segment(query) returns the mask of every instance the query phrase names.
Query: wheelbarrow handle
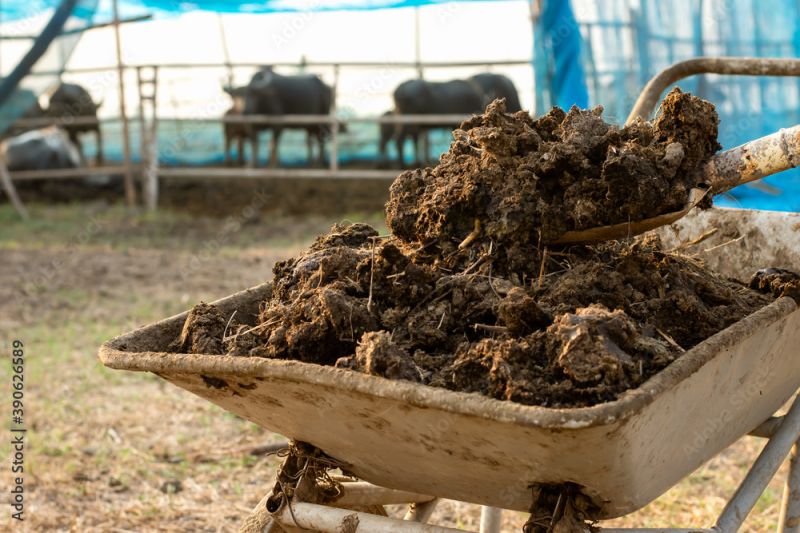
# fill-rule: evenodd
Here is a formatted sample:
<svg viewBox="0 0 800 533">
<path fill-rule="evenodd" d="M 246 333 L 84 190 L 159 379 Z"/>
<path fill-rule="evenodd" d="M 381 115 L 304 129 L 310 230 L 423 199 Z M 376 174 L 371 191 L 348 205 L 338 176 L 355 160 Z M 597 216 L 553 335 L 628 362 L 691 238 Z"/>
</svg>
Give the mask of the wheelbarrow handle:
<svg viewBox="0 0 800 533">
<path fill-rule="evenodd" d="M 716 57 L 698 57 L 676 63 L 663 70 L 650 79 L 637 100 L 625 123 L 630 124 L 640 117 L 645 121 L 651 116 L 660 99 L 660 95 L 672 84 L 693 75 L 708 73 L 731 75 L 794 77 L 800 76 L 800 59 L 788 58 Z"/>
<path fill-rule="evenodd" d="M 757 180 L 776 173 L 796 167 L 800 164 L 800 124 L 735 147 L 715 155 L 702 168 L 697 182 L 709 185 L 712 195 L 723 193 L 739 185 Z"/>
</svg>

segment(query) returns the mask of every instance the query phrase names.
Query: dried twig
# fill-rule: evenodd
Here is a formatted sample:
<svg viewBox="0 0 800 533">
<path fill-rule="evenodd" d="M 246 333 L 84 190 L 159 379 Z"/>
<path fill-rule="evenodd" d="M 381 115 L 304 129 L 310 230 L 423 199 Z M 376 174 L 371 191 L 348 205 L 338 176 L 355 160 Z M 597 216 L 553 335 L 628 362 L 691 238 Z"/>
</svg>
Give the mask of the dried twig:
<svg viewBox="0 0 800 533">
<path fill-rule="evenodd" d="M 665 332 L 658 328 L 656 328 L 656 330 L 668 343 L 682 352 L 683 352 L 687 351 L 681 346 L 670 336 Z"/>
<path fill-rule="evenodd" d="M 289 444 L 286 440 L 282 442 L 264 444 L 252 447 L 250 447 L 248 451 L 249 455 L 256 456 L 275 454 L 280 451 L 288 448 Z"/>
<path fill-rule="evenodd" d="M 222 456 L 238 455 L 242 453 L 253 456 L 266 456 L 276 454 L 281 451 L 289 449 L 289 443 L 285 441 L 281 442 L 255 445 L 251 445 L 217 449 L 210 451 L 199 451 L 185 455 L 187 461 L 200 461 Z"/>
<path fill-rule="evenodd" d="M 487 331 L 495 332 L 500 333 L 504 333 L 508 331 L 508 328 L 504 326 L 491 325 L 483 324 L 474 324 L 473 327 L 476 331 L 479 329 Z"/>
<path fill-rule="evenodd" d="M 452 292 L 452 288 L 449 288 L 449 289 L 440 295 L 433 299 L 428 302 L 423 302 L 422 305 L 429 303 L 432 304 L 437 302 L 445 298 L 451 294 Z M 419 305 L 414 308 L 416 309 L 420 307 L 422 306 L 420 305 Z M 449 283 L 448 286 L 450 285 Z"/>
<path fill-rule="evenodd" d="M 324 272 L 322 262 L 320 262 L 317 270 L 318 278 L 316 289 L 317 287 L 317 290 L 321 286 L 324 279 Z"/>
<path fill-rule="evenodd" d="M 244 335 L 255 332 L 275 324 L 280 321 L 280 317 L 276 317 L 271 320 L 262 323 L 255 326 L 244 331 L 238 331 L 234 334 L 228 337 L 223 337 L 223 342 L 227 342 L 231 340 L 239 337 L 240 335 Z"/>
<path fill-rule="evenodd" d="M 435 238 L 423 244 L 411 252 L 414 254 L 418 254 L 422 252 L 428 248 L 429 247 L 434 245 L 438 243 L 438 238 Z"/>
<path fill-rule="evenodd" d="M 474 221 L 474 227 L 471 233 L 458 245 L 458 249 L 461 250 L 467 247 L 479 237 L 481 232 L 481 224 L 480 220 L 476 218 Z"/>
<path fill-rule="evenodd" d="M 471 265 L 468 268 L 454 276 L 446 280 L 441 284 L 433 289 L 429 295 L 421 301 L 413 308 L 412 312 L 420 308 L 424 305 L 434 303 L 448 296 L 453 291 L 451 286 L 455 279 L 468 276 L 471 272 L 484 263 L 491 255 L 486 254 L 481 256 Z M 437 293 L 444 290 L 444 292 L 440 294 Z"/>
<path fill-rule="evenodd" d="M 667 251 L 666 253 L 670 253 L 697 245 L 706 240 L 718 232 L 718 228 L 715 227 L 710 230 L 704 233 L 698 237 L 690 241 L 682 243 L 679 245 Z"/>
<path fill-rule="evenodd" d="M 537 288 L 541 288 L 545 275 L 545 266 L 548 256 L 548 248 L 545 246 L 542 256 L 537 283 Z"/>
<path fill-rule="evenodd" d="M 683 262 L 686 266 L 690 266 L 696 269 L 700 269 L 704 268 L 702 261 L 697 258 L 693 255 L 688 255 L 678 252 L 663 252 L 665 256 L 668 256 Z"/>
<path fill-rule="evenodd" d="M 554 508 L 553 514 L 549 526 L 550 531 L 554 528 L 556 520 L 558 519 L 563 512 L 562 508 L 562 504 L 564 493 L 560 492 Z"/>
<path fill-rule="evenodd" d="M 371 260 L 370 281 L 369 292 L 367 304 L 367 311 L 371 313 L 371 308 L 373 296 L 374 269 L 375 263 L 375 246 L 376 240 L 375 238 L 372 239 L 371 256 Z"/>
<path fill-rule="evenodd" d="M 742 240 L 745 236 L 744 233 L 743 235 L 715 246 L 702 250 L 701 253 L 706 253 Z"/>
<path fill-rule="evenodd" d="M 487 255 L 482 255 L 482 256 L 478 258 L 475 262 L 462 272 L 461 274 L 465 276 L 472 272 L 473 270 L 479 266 L 484 263 L 489 256 Z"/>
<path fill-rule="evenodd" d="M 492 266 L 490 263 L 488 271 L 488 284 L 490 288 L 495 295 L 498 299 L 502 299 L 494 287 L 492 281 L 492 275 L 491 277 L 492 270 Z"/>
<path fill-rule="evenodd" d="M 763 181 L 757 181 L 748 183 L 744 185 L 766 193 L 775 196 L 782 194 L 782 189 L 778 187 L 773 186 Z"/>
<path fill-rule="evenodd" d="M 234 310 L 226 324 L 226 325 L 223 332 L 223 338 L 224 340 L 227 336 L 228 329 L 237 311 L 238 310 Z"/>
</svg>

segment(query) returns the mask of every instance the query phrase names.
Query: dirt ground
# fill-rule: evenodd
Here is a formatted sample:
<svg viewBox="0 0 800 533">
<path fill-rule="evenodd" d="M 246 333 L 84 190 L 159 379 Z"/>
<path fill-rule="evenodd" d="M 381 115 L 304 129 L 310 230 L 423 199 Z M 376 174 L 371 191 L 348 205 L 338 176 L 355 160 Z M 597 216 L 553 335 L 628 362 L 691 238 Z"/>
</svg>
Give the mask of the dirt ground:
<svg viewBox="0 0 800 533">
<path fill-rule="evenodd" d="M 341 220 L 362 220 L 381 227 L 379 206 L 367 213 L 296 217 L 289 215 L 260 216 L 246 205 L 226 218 L 202 218 L 165 210 L 156 215 L 126 213 L 123 209 L 99 203 L 54 206 L 32 205 L 33 222 L 19 223 L 8 206 L 0 204 L 0 342 L 7 354 L 11 339 L 22 339 L 26 347 L 26 424 L 29 430 L 26 454 L 26 519 L 22 526 L 11 521 L 8 506 L 0 517 L 0 528 L 24 531 L 122 532 L 141 531 L 236 531 L 240 522 L 271 485 L 276 459 L 249 455 L 250 448 L 282 439 L 150 375 L 105 370 L 95 359 L 98 344 L 122 332 L 191 307 L 195 302 L 212 300 L 269 278 L 274 261 L 297 255 L 317 235 Z M 744 438 L 645 509 L 613 524 L 632 526 L 702 526 L 711 524 L 762 445 L 761 440 Z M 762 532 L 774 528 L 780 507 L 781 481 L 776 480 L 762 497 L 743 531 Z M 479 508 L 458 502 L 444 502 L 434 517 L 435 524 L 477 529 Z M 505 513 L 504 531 L 518 531 L 525 518 L 521 513 Z M 10 365 L 0 366 L 0 381 L 10 383 Z M 2 438 L 0 456 L 11 456 L 7 438 Z M 3 487 L 11 486 L 8 469 L 3 469 Z"/>
<path fill-rule="evenodd" d="M 345 213 L 364 212 L 381 209 L 388 196 L 387 188 L 390 183 L 385 179 L 310 179 L 306 180 L 266 179 L 166 179 L 160 182 L 159 205 L 174 211 L 199 216 L 210 216 L 223 218 L 244 208 L 252 203 L 254 196 L 264 199 L 260 208 L 261 215 L 272 214 L 286 216 L 303 215 L 309 213 L 335 217 Z M 96 178 L 90 183 L 80 179 L 70 179 L 21 182 L 17 185 L 22 200 L 61 204 L 81 200 L 114 202 L 125 196 L 121 179 Z"/>
</svg>

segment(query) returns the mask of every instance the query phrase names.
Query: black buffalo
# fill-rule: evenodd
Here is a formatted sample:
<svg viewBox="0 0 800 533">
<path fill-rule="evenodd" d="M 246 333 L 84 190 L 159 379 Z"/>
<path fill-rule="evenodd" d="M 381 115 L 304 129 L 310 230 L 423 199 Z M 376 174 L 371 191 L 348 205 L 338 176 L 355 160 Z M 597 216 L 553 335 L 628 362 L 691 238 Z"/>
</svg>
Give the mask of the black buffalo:
<svg viewBox="0 0 800 533">
<path fill-rule="evenodd" d="M 97 147 L 96 161 L 99 166 L 103 161 L 103 146 L 102 135 L 97 117 L 97 111 L 101 105 L 94 102 L 87 90 L 78 84 L 68 83 L 62 83 L 50 97 L 48 106 L 45 112 L 45 116 L 67 120 L 62 126 L 66 131 L 73 144 L 78 148 L 79 152 L 83 155 L 82 145 L 79 136 L 84 133 L 95 132 Z M 77 117 L 88 118 L 93 118 L 96 122 L 84 124 L 72 124 L 68 121 Z"/>
<path fill-rule="evenodd" d="M 385 167 L 388 163 L 386 159 L 387 149 L 388 143 L 398 135 L 403 126 L 387 122 L 381 122 L 379 125 L 379 133 L 380 137 L 379 142 L 379 161 L 378 163 L 380 167 Z M 392 116 L 396 113 L 390 110 L 383 113 L 382 117 L 388 117 Z"/>
<path fill-rule="evenodd" d="M 486 73 L 480 73 L 469 78 L 468 80 L 479 87 L 482 95 L 483 103 L 483 108 L 496 99 L 505 98 L 507 112 L 512 113 L 522 110 L 517 90 L 511 79 L 506 76 L 500 74 Z"/>
<path fill-rule="evenodd" d="M 269 68 L 263 68 L 255 74 L 245 89 L 243 115 L 289 116 L 294 115 L 325 115 L 330 113 L 332 102 L 332 90 L 317 75 L 296 75 L 286 76 L 276 73 Z M 277 148 L 282 131 L 287 128 L 306 129 L 308 158 L 310 163 L 313 159 L 313 137 L 318 141 L 320 163 L 324 162 L 324 139 L 330 128 L 325 124 L 296 124 L 289 123 L 277 125 L 253 125 L 252 146 L 253 165 L 257 163 L 258 132 L 268 129 L 272 131 L 269 152 L 269 166 L 277 166 L 278 162 Z"/>
<path fill-rule="evenodd" d="M 409 80 L 400 84 L 393 93 L 395 105 L 394 113 L 402 115 L 421 115 L 442 114 L 465 115 L 482 112 L 486 105 L 497 98 L 506 98 L 507 109 L 512 112 L 521 109 L 516 89 L 510 79 L 503 75 L 483 73 L 471 77 L 466 80 L 453 80 L 445 82 L 433 82 L 419 79 Z M 393 137 L 396 143 L 400 167 L 404 167 L 403 148 L 406 140 L 409 136 L 414 143 L 416 164 L 428 159 L 427 146 L 421 158 L 422 148 L 420 142 L 426 140 L 426 132 L 432 129 L 455 129 L 459 124 L 444 122 L 435 124 L 415 125 L 392 125 L 382 124 L 379 151 L 380 165 L 386 161 L 386 146 Z"/>
<path fill-rule="evenodd" d="M 237 144 L 237 164 L 240 166 L 244 165 L 244 143 L 246 139 L 252 141 L 254 136 L 253 127 L 249 124 L 230 122 L 223 123 L 224 143 L 224 158 L 226 166 L 232 164 L 231 149 L 234 140 Z M 233 103 L 231 107 L 224 114 L 225 117 L 238 117 L 243 116 L 245 101 L 247 87 L 226 87 L 222 89 L 231 96 Z"/>
</svg>

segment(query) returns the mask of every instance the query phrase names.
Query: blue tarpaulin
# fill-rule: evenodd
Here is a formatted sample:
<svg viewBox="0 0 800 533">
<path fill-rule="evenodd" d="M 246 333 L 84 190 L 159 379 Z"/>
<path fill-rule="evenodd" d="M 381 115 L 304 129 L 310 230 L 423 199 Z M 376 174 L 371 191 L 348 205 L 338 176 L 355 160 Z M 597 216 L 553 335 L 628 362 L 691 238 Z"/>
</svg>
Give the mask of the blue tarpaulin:
<svg viewBox="0 0 800 533">
<path fill-rule="evenodd" d="M 605 118 L 622 124 L 647 81 L 661 70 L 677 61 L 702 56 L 800 57 L 800 2 L 794 0 L 584 0 L 572 0 L 571 4 L 582 36 L 580 61 L 588 90 L 590 105 L 603 105 Z M 800 79 L 759 77 L 706 75 L 691 77 L 676 83 L 682 88 L 709 100 L 716 105 L 720 118 L 719 139 L 724 148 L 730 148 L 785 127 L 800 124 Z M 717 204 L 775 210 L 800 211 L 800 172 L 793 170 L 766 178 L 757 184 L 739 187 L 726 196 L 715 200 Z M 537 100 L 551 105 L 565 100 L 578 86 L 555 82 L 566 72 L 554 66 L 559 62 L 557 50 L 535 62 L 537 73 Z M 536 28 L 541 28 L 548 3 L 564 4 L 556 0 L 545 0 L 545 7 Z M 541 68 L 548 68 L 552 71 L 540 85 Z M 567 40 L 568 46 L 573 47 L 573 40 Z M 573 63 L 567 69 L 579 68 Z"/>
<path fill-rule="evenodd" d="M 648 79 L 672 63 L 697 56 L 800 57 L 800 2 L 793 0 L 608 0 L 542 0 L 533 4 L 539 9 L 533 27 L 534 48 L 533 52 L 537 113 L 546 112 L 551 105 L 604 105 L 606 119 L 622 123 Z M 682 88 L 714 102 L 720 115 L 720 141 L 726 149 L 800 122 L 800 79 L 709 75 L 690 78 L 678 83 Z M 120 0 L 120 12 L 126 15 L 149 13 L 159 17 L 201 10 L 229 13 L 268 13 L 302 11 L 367 10 L 451 3 L 451 0 L 331 0 L 201 1 Z M 764 179 L 763 185 L 739 187 L 718 203 L 748 207 L 800 211 L 800 172 L 792 171 Z M 4 22 L 52 13 L 61 2 L 56 0 L 0 1 L 0 18 Z M 95 8 L 92 0 L 79 0 L 80 9 L 73 14 L 85 23 Z M 100 0 L 95 19 L 106 21 L 110 16 L 110 0 Z M 60 58 L 50 58 L 62 69 L 66 59 L 61 46 Z M 30 87 L 34 95 L 41 94 L 41 88 Z"/>
<path fill-rule="evenodd" d="M 28 16 L 49 15 L 48 20 L 38 35 L 30 41 L 30 45 L 27 51 L 6 77 L 0 81 L 0 133 L 5 132 L 13 122 L 37 105 L 38 96 L 59 83 L 58 75 L 63 69 L 80 36 L 80 31 L 91 25 L 98 0 L 61 0 L 52 3 L 52 9 L 45 9 L 41 14 L 37 9 L 43 7 L 36 3 L 10 2 L 1 4 L 9 13 L 2 12 L 6 21 L 5 15 L 24 14 Z M 66 29 L 74 33 L 63 33 Z M 39 75 L 31 76 L 32 72 Z"/>
<path fill-rule="evenodd" d="M 250 13 L 311 12 L 353 10 L 367 10 L 409 7 L 459 2 L 488 1 L 493 0 L 274 0 L 252 1 L 224 1 L 218 0 L 198 1 L 142 0 L 119 0 L 120 12 L 130 14 L 149 12 L 155 16 L 166 16 L 196 11 L 206 11 L 222 13 Z M 0 3 L 0 18 L 4 21 L 25 19 L 55 8 L 60 2 L 56 0 L 5 0 Z M 111 14 L 110 0 L 103 1 L 98 12 L 99 18 L 110 18 Z"/>
<path fill-rule="evenodd" d="M 570 3 L 558 0 L 545 0 L 542 4 L 542 11 L 536 21 L 534 47 L 534 63 L 538 80 L 552 93 L 551 104 L 566 109 L 574 105 L 583 108 L 588 107 L 589 97 L 581 60 L 582 37 Z M 544 110 L 543 100 L 538 102 L 540 110 Z"/>
</svg>

